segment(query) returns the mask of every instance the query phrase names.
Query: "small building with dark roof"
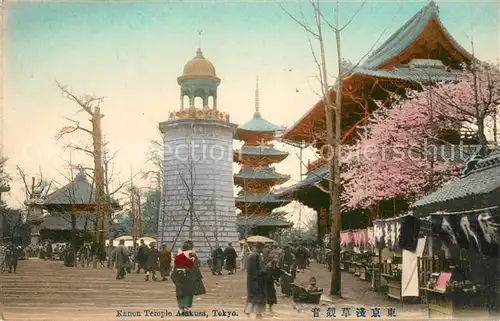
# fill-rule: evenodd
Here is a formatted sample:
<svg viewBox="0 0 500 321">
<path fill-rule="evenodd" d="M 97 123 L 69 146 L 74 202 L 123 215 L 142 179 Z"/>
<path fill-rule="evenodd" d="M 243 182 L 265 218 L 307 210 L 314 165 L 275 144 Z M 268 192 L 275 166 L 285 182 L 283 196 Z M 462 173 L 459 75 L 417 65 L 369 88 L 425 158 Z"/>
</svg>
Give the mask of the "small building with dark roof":
<svg viewBox="0 0 500 321">
<path fill-rule="evenodd" d="M 37 221 L 37 230 L 41 240 L 48 239 L 55 241 L 71 241 L 72 225 L 73 223 L 79 238 L 80 237 L 91 239 L 95 230 L 96 218 L 95 212 L 97 207 L 93 185 L 88 179 L 86 174 L 82 169 L 71 182 L 51 193 L 41 202 L 37 204 L 50 213 L 40 218 L 30 218 L 31 221 Z M 104 205 L 110 212 L 121 208 L 116 200 L 110 199 Z M 112 230 L 110 221 L 105 219 L 105 228 Z"/>
</svg>

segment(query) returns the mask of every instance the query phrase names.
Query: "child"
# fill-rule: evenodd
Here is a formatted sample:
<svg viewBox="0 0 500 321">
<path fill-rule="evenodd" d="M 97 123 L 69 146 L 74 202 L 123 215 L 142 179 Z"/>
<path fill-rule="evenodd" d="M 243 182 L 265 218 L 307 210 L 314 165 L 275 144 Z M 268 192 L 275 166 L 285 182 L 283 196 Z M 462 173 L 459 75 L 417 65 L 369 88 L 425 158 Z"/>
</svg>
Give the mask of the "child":
<svg viewBox="0 0 500 321">
<path fill-rule="evenodd" d="M 320 291 L 319 290 L 319 288 L 317 286 L 317 282 L 315 277 L 313 276 L 312 275 L 309 279 L 309 283 L 306 289 L 309 293 L 316 292 Z"/>
<path fill-rule="evenodd" d="M 269 312 L 273 313 L 273 305 L 277 304 L 277 296 L 275 287 L 275 283 L 278 283 L 279 279 L 284 276 L 288 275 L 286 272 L 278 267 L 278 262 L 275 258 L 266 265 L 266 291 L 267 303 L 269 307 Z"/>
</svg>

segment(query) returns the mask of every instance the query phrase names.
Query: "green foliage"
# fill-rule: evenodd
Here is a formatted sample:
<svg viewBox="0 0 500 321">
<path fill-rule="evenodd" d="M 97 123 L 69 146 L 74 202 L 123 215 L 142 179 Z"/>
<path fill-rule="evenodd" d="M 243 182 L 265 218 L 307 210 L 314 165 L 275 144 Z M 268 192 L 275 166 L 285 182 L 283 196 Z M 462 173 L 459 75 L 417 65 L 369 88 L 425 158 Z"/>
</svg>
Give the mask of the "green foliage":
<svg viewBox="0 0 500 321">
<path fill-rule="evenodd" d="M 152 189 L 143 193 L 141 200 L 141 220 L 142 236 L 156 236 L 158 224 L 157 220 L 159 212 L 161 193 L 158 189 Z M 117 224 L 117 232 L 121 235 L 130 235 L 132 231 L 133 222 L 131 210 L 126 210 L 116 216 L 115 221 Z"/>
<path fill-rule="evenodd" d="M 156 235 L 158 226 L 158 218 L 159 210 L 161 199 L 161 194 L 160 190 L 156 189 L 152 189 L 145 192 L 141 202 L 141 216 L 142 232 L 144 236 L 152 236 Z"/>
</svg>

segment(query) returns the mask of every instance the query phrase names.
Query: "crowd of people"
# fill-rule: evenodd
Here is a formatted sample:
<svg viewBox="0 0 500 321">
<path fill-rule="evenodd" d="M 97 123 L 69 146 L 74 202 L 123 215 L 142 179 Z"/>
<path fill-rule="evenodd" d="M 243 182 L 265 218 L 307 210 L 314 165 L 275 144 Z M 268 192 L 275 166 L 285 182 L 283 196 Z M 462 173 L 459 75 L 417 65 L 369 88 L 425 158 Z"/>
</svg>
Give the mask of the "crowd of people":
<svg viewBox="0 0 500 321">
<path fill-rule="evenodd" d="M 260 243 L 256 243 L 252 252 L 248 256 L 246 260 L 247 280 L 247 305 L 244 312 L 248 314 L 254 313 L 257 318 L 261 318 L 266 309 L 266 304 L 269 308 L 269 312 L 273 312 L 273 306 L 278 303 L 276 290 L 276 286 L 281 287 L 281 293 L 285 296 L 292 296 L 293 292 L 293 285 L 298 272 L 303 271 L 310 265 L 311 252 L 306 246 L 290 243 L 282 247 L 275 245 L 267 245 Z M 311 276 L 306 290 L 312 293 L 319 290 L 316 286 L 316 279 Z"/>
<path fill-rule="evenodd" d="M 293 286 L 297 273 L 303 272 L 309 265 L 311 257 L 320 262 L 327 263 L 328 253 L 319 248 L 308 248 L 302 245 L 290 243 L 284 246 L 257 243 L 252 246 L 243 243 L 240 270 L 246 270 L 247 278 L 247 305 L 244 312 L 248 314 L 254 313 L 257 318 L 261 318 L 268 305 L 270 313 L 278 302 L 276 287 L 280 288 L 282 295 L 291 297 L 293 293 Z M 127 273 L 141 273 L 145 273 L 145 281 L 158 281 L 157 272 L 163 282 L 170 278 L 176 286 L 176 295 L 179 308 L 183 314 L 189 315 L 193 304 L 193 298 L 206 293 L 200 266 L 200 262 L 195 252 L 193 242 L 188 240 L 182 246 L 174 256 L 166 244 L 162 244 L 159 250 L 153 241 L 147 246 L 142 238 L 135 247 L 126 247 L 124 240 L 120 240 L 118 246 L 111 248 L 108 254 L 108 268 L 116 268 L 116 280 L 124 279 Z M 72 247 L 68 244 L 54 244 L 47 241 L 42 244 L 35 246 L 30 246 L 24 250 L 28 256 L 37 256 L 46 260 L 59 259 L 63 260 L 65 265 L 74 266 L 72 262 L 76 262 L 82 267 L 89 267 L 94 257 L 95 247 L 89 243 L 84 243 L 76 252 L 76 259 L 73 255 Z M 224 269 L 231 275 L 236 273 L 238 266 L 238 253 L 229 242 L 224 251 L 219 244 L 213 250 L 208 264 L 213 275 L 222 275 Z M 0 245 L 0 267 L 2 272 L 16 273 L 18 257 L 22 248 L 11 243 Z M 315 278 L 311 277 L 306 290 L 311 292 L 318 291 Z"/>
<path fill-rule="evenodd" d="M 17 273 L 18 261 L 23 250 L 21 246 L 17 245 L 12 242 L 8 242 L 5 244 L 0 244 L 0 273 L 8 272 L 9 273 Z"/>
</svg>

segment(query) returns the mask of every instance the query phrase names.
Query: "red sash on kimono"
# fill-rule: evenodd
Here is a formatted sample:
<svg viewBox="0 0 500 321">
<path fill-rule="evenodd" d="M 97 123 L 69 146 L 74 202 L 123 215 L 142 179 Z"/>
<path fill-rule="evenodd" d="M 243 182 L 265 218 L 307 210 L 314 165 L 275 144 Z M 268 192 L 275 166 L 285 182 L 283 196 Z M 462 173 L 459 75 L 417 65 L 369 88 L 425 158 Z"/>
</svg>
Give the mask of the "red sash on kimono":
<svg viewBox="0 0 500 321">
<path fill-rule="evenodd" d="M 184 268 L 188 269 L 192 268 L 194 264 L 194 260 L 191 256 L 191 251 L 179 251 L 177 255 L 174 258 L 174 263 L 175 267 L 180 268 Z"/>
</svg>

